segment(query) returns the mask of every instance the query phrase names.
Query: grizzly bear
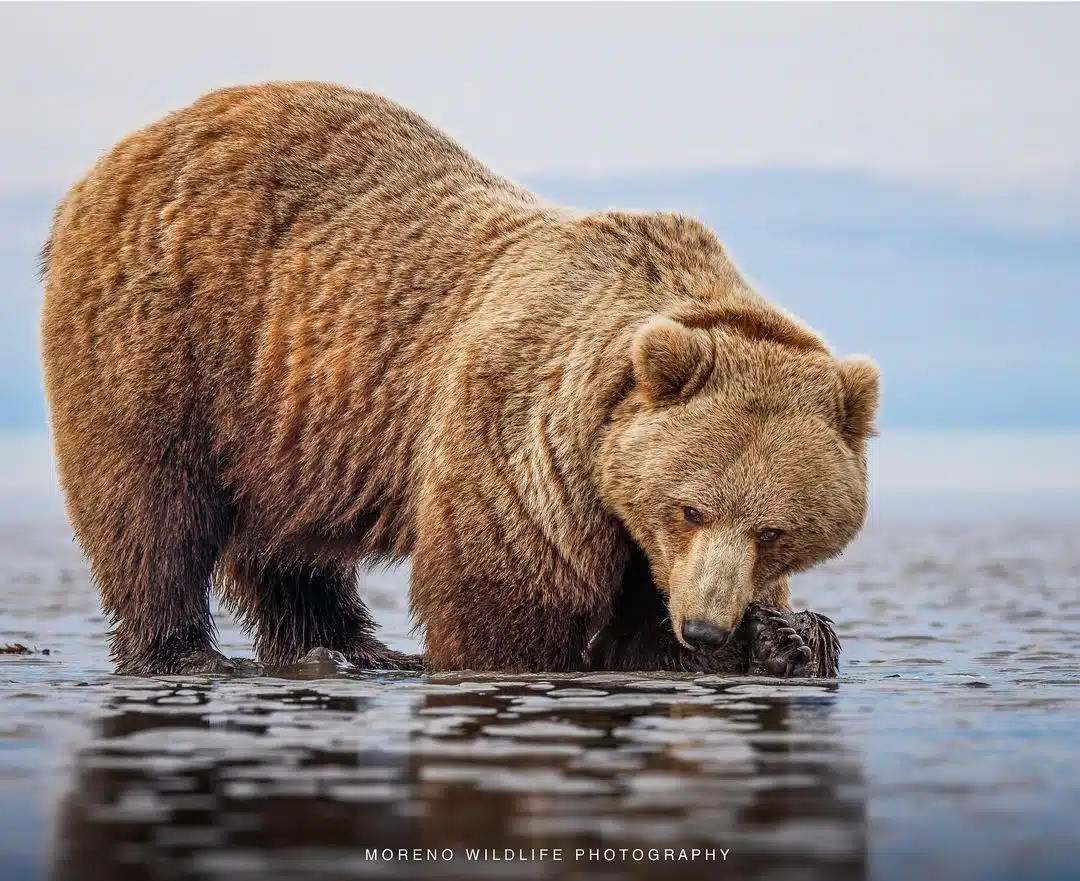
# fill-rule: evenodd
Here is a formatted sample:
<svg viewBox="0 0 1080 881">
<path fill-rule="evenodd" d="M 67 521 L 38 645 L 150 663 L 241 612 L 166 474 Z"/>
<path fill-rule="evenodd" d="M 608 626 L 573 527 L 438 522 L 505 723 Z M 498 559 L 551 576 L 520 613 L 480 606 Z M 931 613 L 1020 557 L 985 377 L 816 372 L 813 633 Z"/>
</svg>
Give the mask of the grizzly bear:
<svg viewBox="0 0 1080 881">
<path fill-rule="evenodd" d="M 412 668 L 422 661 L 383 646 L 356 586 L 358 564 L 412 560 L 410 599 L 429 668 L 516 671 L 663 669 L 831 675 L 839 647 L 827 618 L 790 612 L 787 576 L 840 553 L 863 524 L 867 505 L 866 449 L 878 402 L 878 369 L 866 358 L 837 359 L 813 332 L 754 292 L 711 231 L 691 218 L 668 213 L 584 212 L 559 207 L 496 175 L 422 118 L 377 95 L 320 83 L 275 83 L 218 90 L 130 136 L 100 160 L 59 205 L 44 253 L 43 362 L 55 452 L 70 521 L 88 557 L 110 622 L 112 656 L 120 673 L 155 674 L 233 669 L 216 648 L 208 597 L 212 585 L 249 629 L 261 662 L 286 665 L 322 646 L 366 668 Z"/>
</svg>

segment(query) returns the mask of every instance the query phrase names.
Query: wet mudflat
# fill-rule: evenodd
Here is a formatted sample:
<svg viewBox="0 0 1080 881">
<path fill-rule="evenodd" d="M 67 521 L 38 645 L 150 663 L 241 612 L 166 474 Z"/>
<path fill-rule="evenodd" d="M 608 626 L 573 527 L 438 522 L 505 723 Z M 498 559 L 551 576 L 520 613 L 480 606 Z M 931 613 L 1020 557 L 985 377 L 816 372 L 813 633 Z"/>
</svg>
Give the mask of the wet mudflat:
<svg viewBox="0 0 1080 881">
<path fill-rule="evenodd" d="M 296 679 L 125 678 L 112 676 L 95 591 L 61 516 L 51 507 L 6 513 L 0 526 L 0 646 L 19 643 L 32 651 L 0 654 L 0 879 L 451 878 L 699 878 L 1060 879 L 1080 874 L 1080 502 L 990 499 L 947 506 L 929 498 L 882 509 L 844 557 L 795 581 L 796 602 L 835 617 L 844 647 L 840 681 L 827 684 L 664 676 L 375 676 L 299 670 Z M 407 571 L 367 574 L 365 590 L 393 647 L 412 649 L 405 612 Z M 221 644 L 230 654 L 249 654 L 247 640 L 220 614 Z"/>
</svg>

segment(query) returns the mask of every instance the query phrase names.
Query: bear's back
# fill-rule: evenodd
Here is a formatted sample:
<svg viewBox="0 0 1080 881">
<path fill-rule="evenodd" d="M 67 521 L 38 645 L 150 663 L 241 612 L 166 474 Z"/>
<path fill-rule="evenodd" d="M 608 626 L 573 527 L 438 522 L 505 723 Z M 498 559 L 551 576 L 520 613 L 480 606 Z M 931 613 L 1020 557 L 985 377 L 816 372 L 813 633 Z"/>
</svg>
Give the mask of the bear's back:
<svg viewBox="0 0 1080 881">
<path fill-rule="evenodd" d="M 498 176 L 417 114 L 381 96 L 332 84 L 303 82 L 234 87 L 215 91 L 128 137 L 109 152 L 69 194 L 58 210 L 47 258 L 55 257 L 60 238 L 75 240 L 80 259 L 92 251 L 109 260 L 110 244 L 122 239 L 127 255 L 138 256 L 141 265 L 162 256 L 169 274 L 178 282 L 220 272 L 231 248 L 246 259 L 258 252 L 278 248 L 314 230 L 324 243 L 376 216 L 382 228 L 437 216 L 448 221 L 465 206 L 530 205 L 538 201 L 531 193 Z"/>
<path fill-rule="evenodd" d="M 43 361 L 53 429 L 68 472 L 93 470 L 94 449 L 138 442 L 150 450 L 208 442 L 233 471 L 259 471 L 235 482 L 279 500 L 289 491 L 310 500 L 329 496 L 323 479 L 371 487 L 396 486 L 426 428 L 424 418 L 458 346 L 448 330 L 474 308 L 491 266 L 534 229 L 549 226 L 551 208 L 527 191 L 499 177 L 419 116 L 382 97 L 337 86 L 315 83 L 274 83 L 215 91 L 128 137 L 102 158 L 59 206 L 45 253 L 46 292 L 42 322 Z M 369 438 L 372 450 L 357 449 L 355 438 Z"/>
<path fill-rule="evenodd" d="M 221 185 L 221 190 L 275 188 L 278 201 L 291 202 L 290 196 L 315 195 L 326 212 L 377 191 L 386 197 L 437 204 L 440 196 L 467 190 L 478 196 L 482 193 L 532 201 L 532 195 L 498 176 L 420 116 L 380 95 L 331 84 L 300 82 L 237 87 L 212 92 L 162 121 L 162 125 L 173 130 L 172 140 L 185 165 L 185 171 L 192 184 Z"/>
</svg>

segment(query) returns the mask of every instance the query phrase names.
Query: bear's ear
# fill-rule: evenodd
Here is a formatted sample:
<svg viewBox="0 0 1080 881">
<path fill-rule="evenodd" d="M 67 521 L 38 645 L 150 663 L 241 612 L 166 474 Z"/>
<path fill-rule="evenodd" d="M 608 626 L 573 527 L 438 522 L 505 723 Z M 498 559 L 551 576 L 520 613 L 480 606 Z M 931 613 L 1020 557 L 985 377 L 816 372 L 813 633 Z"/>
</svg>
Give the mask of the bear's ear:
<svg viewBox="0 0 1080 881">
<path fill-rule="evenodd" d="M 874 423 L 879 403 L 880 374 L 877 365 L 867 356 L 853 356 L 839 360 L 839 373 L 842 389 L 843 401 L 842 434 L 851 445 L 858 447 L 868 438 L 876 434 Z"/>
<path fill-rule="evenodd" d="M 711 370 L 713 358 L 711 338 L 705 331 L 688 327 L 665 315 L 658 314 L 653 316 L 636 331 L 631 346 L 635 383 L 649 400 L 660 402 L 691 394 L 699 387 Z"/>
</svg>

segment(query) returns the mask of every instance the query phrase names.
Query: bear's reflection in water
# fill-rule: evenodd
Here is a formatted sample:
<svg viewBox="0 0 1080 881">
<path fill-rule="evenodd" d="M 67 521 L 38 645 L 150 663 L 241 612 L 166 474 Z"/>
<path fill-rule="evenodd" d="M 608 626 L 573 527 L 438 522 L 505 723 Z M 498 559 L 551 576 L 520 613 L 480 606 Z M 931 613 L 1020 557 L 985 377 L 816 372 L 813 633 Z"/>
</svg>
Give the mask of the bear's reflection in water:
<svg viewBox="0 0 1080 881">
<path fill-rule="evenodd" d="M 286 682 L 144 683 L 109 698 L 93 741 L 76 755 L 69 793 L 60 807 L 53 877 L 91 881 L 209 878 L 285 879 L 366 877 L 627 878 L 863 878 L 868 870 L 865 792 L 857 755 L 847 748 L 832 714 L 831 688 L 706 681 L 580 677 L 517 679 Z M 485 848 L 501 859 L 484 862 Z"/>
</svg>

